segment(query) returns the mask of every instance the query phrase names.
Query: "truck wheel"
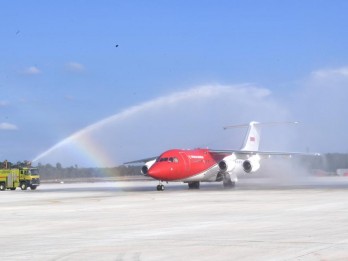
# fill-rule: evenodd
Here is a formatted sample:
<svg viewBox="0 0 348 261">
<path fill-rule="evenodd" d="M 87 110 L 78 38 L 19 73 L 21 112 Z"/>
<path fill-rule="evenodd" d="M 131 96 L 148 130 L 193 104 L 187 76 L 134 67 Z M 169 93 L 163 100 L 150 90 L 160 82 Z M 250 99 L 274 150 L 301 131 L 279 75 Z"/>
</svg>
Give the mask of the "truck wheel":
<svg viewBox="0 0 348 261">
<path fill-rule="evenodd" d="M 10 188 L 10 190 L 16 190 L 16 187 L 12 187 L 14 188 Z"/>
<path fill-rule="evenodd" d="M 0 190 L 3 191 L 6 189 L 6 185 L 3 183 L 1 183 L 0 186 Z"/>
<path fill-rule="evenodd" d="M 31 190 L 36 190 L 37 186 L 36 185 L 32 185 L 30 186 Z"/>
<path fill-rule="evenodd" d="M 27 190 L 27 186 L 28 187 L 26 183 L 23 183 L 20 185 L 22 191 L 23 190 Z"/>
</svg>

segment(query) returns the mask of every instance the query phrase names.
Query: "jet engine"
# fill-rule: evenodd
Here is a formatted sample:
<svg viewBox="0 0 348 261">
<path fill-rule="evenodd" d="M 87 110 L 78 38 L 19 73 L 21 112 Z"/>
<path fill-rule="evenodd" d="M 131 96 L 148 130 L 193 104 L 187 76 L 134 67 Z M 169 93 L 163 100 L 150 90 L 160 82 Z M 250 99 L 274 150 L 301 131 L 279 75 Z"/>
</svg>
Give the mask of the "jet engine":
<svg viewBox="0 0 348 261">
<path fill-rule="evenodd" d="M 260 167 L 260 157 L 257 155 L 255 155 L 246 160 L 242 163 L 243 170 L 247 173 L 253 172 L 257 171 Z"/>
<path fill-rule="evenodd" d="M 154 163 L 155 163 L 156 159 L 149 161 L 145 163 L 145 164 L 141 169 L 141 173 L 146 176 L 148 175 L 148 171 Z"/>
<path fill-rule="evenodd" d="M 229 172 L 233 170 L 235 168 L 236 164 L 236 157 L 233 153 L 232 155 L 226 157 L 218 163 L 219 169 L 224 172 Z"/>
</svg>

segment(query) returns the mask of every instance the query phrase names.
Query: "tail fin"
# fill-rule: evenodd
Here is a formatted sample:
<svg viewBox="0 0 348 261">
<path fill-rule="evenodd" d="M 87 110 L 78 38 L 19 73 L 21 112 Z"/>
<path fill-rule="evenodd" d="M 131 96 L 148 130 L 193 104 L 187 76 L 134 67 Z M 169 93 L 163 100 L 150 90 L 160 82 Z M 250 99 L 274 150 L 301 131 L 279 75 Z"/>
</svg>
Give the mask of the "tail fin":
<svg viewBox="0 0 348 261">
<path fill-rule="evenodd" d="M 243 151 L 257 151 L 259 150 L 261 131 L 261 126 L 264 125 L 268 125 L 289 124 L 296 124 L 299 122 L 277 122 L 261 123 L 253 121 L 248 124 L 230 126 L 224 127 L 224 129 L 240 127 L 248 127 L 248 130 L 246 135 L 244 141 L 243 145 L 241 149 Z"/>
<path fill-rule="evenodd" d="M 246 135 L 244 141 L 243 145 L 241 149 L 241 150 L 248 151 L 257 151 L 259 148 L 261 132 L 260 122 L 254 122 L 254 121 L 249 123 L 249 127 Z"/>
</svg>

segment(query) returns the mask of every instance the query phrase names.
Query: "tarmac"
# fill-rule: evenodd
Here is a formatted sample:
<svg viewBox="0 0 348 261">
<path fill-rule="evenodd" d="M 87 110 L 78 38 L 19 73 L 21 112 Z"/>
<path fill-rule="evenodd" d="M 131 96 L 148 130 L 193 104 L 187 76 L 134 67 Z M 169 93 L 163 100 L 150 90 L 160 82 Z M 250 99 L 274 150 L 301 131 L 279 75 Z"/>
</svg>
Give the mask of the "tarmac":
<svg viewBox="0 0 348 261">
<path fill-rule="evenodd" d="M 172 260 L 348 260 L 348 177 L 318 177 L 288 181 L 278 181 L 254 178 L 241 180 L 235 189 L 223 189 L 220 183 L 202 184 L 200 190 L 188 190 L 187 185 L 180 183 L 169 183 L 164 191 L 156 191 L 157 181 L 130 181 L 64 184 L 43 184 L 35 191 L 0 191 L 1 204 L 0 225 L 1 260 Z"/>
</svg>

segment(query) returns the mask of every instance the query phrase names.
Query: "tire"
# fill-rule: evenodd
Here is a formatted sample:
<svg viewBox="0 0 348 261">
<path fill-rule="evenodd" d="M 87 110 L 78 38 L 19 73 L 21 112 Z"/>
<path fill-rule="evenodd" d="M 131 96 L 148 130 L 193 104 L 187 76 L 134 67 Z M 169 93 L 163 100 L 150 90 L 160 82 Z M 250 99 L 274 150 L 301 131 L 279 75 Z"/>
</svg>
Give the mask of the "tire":
<svg viewBox="0 0 348 261">
<path fill-rule="evenodd" d="M 223 187 L 227 189 L 230 189 L 235 187 L 236 183 L 235 181 L 232 181 L 229 173 L 227 173 L 224 175 L 223 182 Z"/>
<path fill-rule="evenodd" d="M 157 185 L 157 191 L 164 191 L 165 188 L 164 185 L 160 184 L 162 185 Z"/>
<path fill-rule="evenodd" d="M 21 186 L 21 190 L 27 190 L 28 187 L 26 183 L 21 183 L 20 188 Z"/>
<path fill-rule="evenodd" d="M 230 181 L 226 181 L 228 182 L 223 182 L 223 184 L 224 188 L 229 189 L 234 188 L 236 184 L 236 182 Z"/>
<path fill-rule="evenodd" d="M 189 189 L 199 189 L 200 187 L 200 182 L 189 182 L 188 185 Z"/>
<path fill-rule="evenodd" d="M 31 190 L 36 190 L 37 186 L 38 185 L 32 185 L 30 186 Z"/>
<path fill-rule="evenodd" d="M 16 190 L 16 187 L 12 187 L 14 188 L 10 188 L 10 190 Z"/>
<path fill-rule="evenodd" d="M 0 191 L 2 191 L 6 190 L 6 185 L 3 183 L 1 183 L 0 186 Z"/>
</svg>

